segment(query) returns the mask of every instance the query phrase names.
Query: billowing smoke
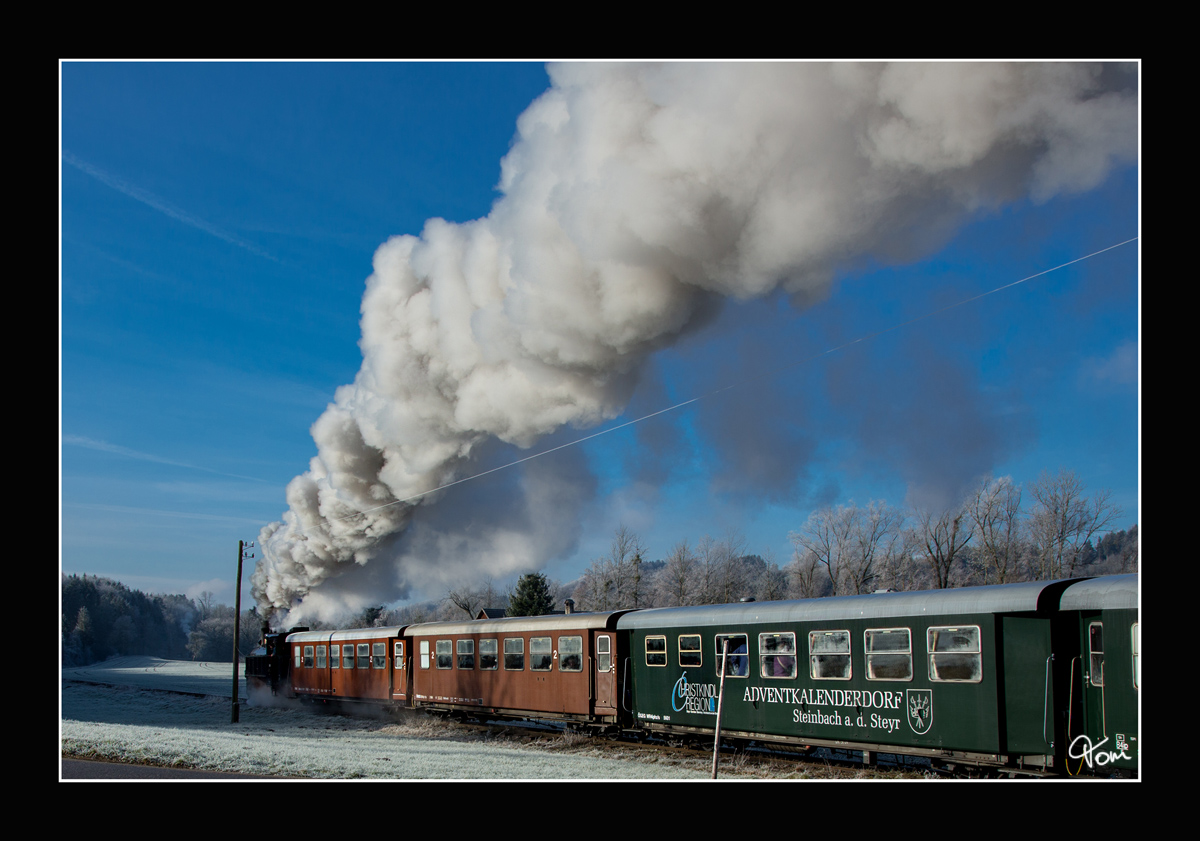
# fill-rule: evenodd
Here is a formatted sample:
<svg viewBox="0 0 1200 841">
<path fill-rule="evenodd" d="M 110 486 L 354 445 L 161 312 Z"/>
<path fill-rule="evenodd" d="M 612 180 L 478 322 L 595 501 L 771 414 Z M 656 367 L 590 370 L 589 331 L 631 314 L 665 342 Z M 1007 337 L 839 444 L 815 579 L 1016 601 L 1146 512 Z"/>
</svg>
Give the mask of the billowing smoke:
<svg viewBox="0 0 1200 841">
<path fill-rule="evenodd" d="M 835 270 L 859 260 L 909 260 L 941 244 L 971 213 L 1028 195 L 1038 200 L 1099 185 L 1115 163 L 1135 155 L 1136 75 L 1130 66 L 1068 64 L 569 64 L 550 67 L 552 87 L 520 116 L 514 146 L 502 162 L 501 197 L 486 218 L 459 225 L 432 218 L 420 236 L 396 236 L 378 248 L 362 305 L 362 369 L 312 427 L 319 453 L 286 490 L 290 510 L 261 533 L 265 554 L 252 579 L 259 606 L 328 615 L 422 587 L 466 580 L 484 567 L 499 578 L 568 549 L 577 536 L 570 523 L 590 492 L 571 458 L 535 461 L 486 488 L 507 501 L 503 513 L 456 530 L 454 511 L 438 509 L 439 494 L 416 496 L 487 466 L 504 443 L 526 448 L 561 428 L 586 428 L 617 416 L 626 405 L 648 356 L 709 319 L 723 298 L 749 299 L 784 290 L 798 306 L 825 297 Z"/>
</svg>

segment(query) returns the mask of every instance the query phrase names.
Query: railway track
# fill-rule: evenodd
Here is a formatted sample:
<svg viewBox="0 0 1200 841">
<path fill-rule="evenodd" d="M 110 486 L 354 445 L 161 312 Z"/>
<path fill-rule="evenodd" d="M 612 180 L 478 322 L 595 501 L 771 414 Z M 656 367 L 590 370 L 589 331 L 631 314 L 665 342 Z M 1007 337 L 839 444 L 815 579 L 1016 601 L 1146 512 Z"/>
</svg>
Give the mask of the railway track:
<svg viewBox="0 0 1200 841">
<path fill-rule="evenodd" d="M 873 762 L 864 765 L 860 752 L 816 747 L 808 750 L 789 749 L 762 743 L 723 739 L 718 762 L 718 777 L 731 773 L 739 777 L 784 778 L 834 778 L 924 779 L 932 777 L 988 777 L 981 769 L 946 768 L 929 759 L 877 753 Z M 673 761 L 685 761 L 711 767 L 713 755 L 712 739 L 658 739 L 635 732 L 610 735 L 592 735 L 554 723 L 493 720 L 481 721 L 459 719 L 443 723 L 467 731 L 560 750 L 573 748 L 608 751 L 621 754 L 638 754 L 641 762 L 656 756 Z"/>
<path fill-rule="evenodd" d="M 1003 776 L 1035 777 L 1048 775 L 1033 771 L 979 767 L 927 758 L 871 752 L 871 763 L 864 763 L 862 752 L 825 747 L 793 748 L 750 741 L 723 739 L 718 764 L 718 776 L 756 777 L 767 779 L 804 778 L 865 779 L 993 778 Z M 386 717 L 399 723 L 419 721 L 459 731 L 465 738 L 502 741 L 554 751 L 602 753 L 642 762 L 660 761 L 693 765 L 704 770 L 712 766 L 712 739 L 702 737 L 658 738 L 639 731 L 608 735 L 593 735 L 560 723 L 493 719 L 478 720 L 470 716 L 439 714 L 395 708 Z M 296 709 L 312 713 L 355 716 L 364 705 L 355 702 L 296 702 Z M 226 695 L 156 687 L 128 686 L 92 679 L 77 682 L 195 697 L 205 697 L 227 701 Z"/>
</svg>

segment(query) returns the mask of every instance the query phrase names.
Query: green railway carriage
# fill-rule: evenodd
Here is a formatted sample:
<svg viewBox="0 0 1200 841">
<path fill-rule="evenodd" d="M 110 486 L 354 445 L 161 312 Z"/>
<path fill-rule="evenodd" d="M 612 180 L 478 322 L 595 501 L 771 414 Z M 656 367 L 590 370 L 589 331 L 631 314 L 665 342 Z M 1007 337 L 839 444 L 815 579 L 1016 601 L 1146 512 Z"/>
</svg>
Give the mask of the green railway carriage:
<svg viewBox="0 0 1200 841">
<path fill-rule="evenodd" d="M 929 756 L 1002 766 L 1048 768 L 1061 761 L 1062 722 L 1055 696 L 1053 621 L 1068 580 L 912 593 L 892 593 L 794 601 L 643 610 L 620 617 L 618 629 L 627 633 L 634 687 L 633 726 L 666 734 L 711 735 L 720 710 L 723 737 Z"/>
<path fill-rule="evenodd" d="M 548 719 L 599 732 L 629 731 L 710 741 L 719 721 L 722 738 L 848 749 L 871 753 L 923 755 L 951 762 L 1019 771 L 1100 774 L 1139 768 L 1140 642 L 1137 575 L 890 594 L 422 624 L 396 628 L 265 634 L 263 651 L 247 658 L 247 682 L 256 694 L 426 709 L 475 717 Z"/>
<path fill-rule="evenodd" d="M 1138 761 L 1138 696 L 1140 689 L 1140 629 L 1138 609 L 1138 575 L 1122 575 L 1091 579 L 1072 584 L 1063 594 L 1060 604 L 1060 635 L 1064 643 L 1059 649 L 1068 662 L 1061 668 L 1066 684 L 1064 692 L 1070 699 L 1067 726 L 1067 771 L 1073 774 L 1119 769 L 1136 770 Z"/>
</svg>

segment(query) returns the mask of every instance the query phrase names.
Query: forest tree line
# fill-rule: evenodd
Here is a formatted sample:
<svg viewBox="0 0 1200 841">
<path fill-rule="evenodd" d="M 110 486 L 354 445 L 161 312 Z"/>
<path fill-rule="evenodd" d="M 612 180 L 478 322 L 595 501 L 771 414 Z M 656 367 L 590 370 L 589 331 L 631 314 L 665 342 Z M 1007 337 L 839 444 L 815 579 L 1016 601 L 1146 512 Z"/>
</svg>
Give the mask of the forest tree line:
<svg viewBox="0 0 1200 841">
<path fill-rule="evenodd" d="M 232 656 L 235 608 L 215 604 L 212 593 L 203 593 L 197 600 L 181 595 L 148 595 L 110 579 L 93 576 L 63 575 L 61 585 L 62 667 L 87 665 L 121 655 L 143 655 L 167 659 L 229 662 Z M 241 614 L 239 652 L 243 657 L 257 645 L 261 634 L 261 622 L 253 609 Z"/>
<path fill-rule="evenodd" d="M 650 560 L 639 536 L 624 526 L 615 531 L 608 554 L 594 559 L 579 580 L 549 586 L 558 610 L 569 597 L 578 611 L 729 603 L 744 599 L 773 600 L 956 587 L 1134 572 L 1138 569 L 1138 525 L 1126 530 L 1112 529 L 1122 513 L 1105 490 L 1089 495 L 1074 472 L 1062 471 L 1056 475 L 1046 474 L 1024 488 L 1007 478 L 985 478 L 958 504 L 941 510 L 900 508 L 881 501 L 830 506 L 814 511 L 802 526 L 788 535 L 794 551 L 783 565 L 774 557 L 748 553 L 747 541 L 739 534 L 679 541 L 664 558 Z M 417 611 L 438 619 L 474 617 L 480 608 L 506 606 L 509 593 L 489 579 L 476 587 L 453 589 L 435 612 L 423 605 Z M 411 607 L 383 618 L 411 622 Z"/>
<path fill-rule="evenodd" d="M 881 501 L 831 506 L 814 511 L 789 537 L 794 551 L 783 565 L 771 555 L 750 554 L 745 538 L 736 533 L 677 542 L 663 558 L 651 560 L 640 537 L 626 527 L 616 529 L 608 553 L 593 560 L 580 578 L 563 584 L 533 572 L 506 586 L 490 578 L 449 590 L 441 600 L 389 609 L 376 605 L 336 624 L 314 622 L 312 628 L 377 627 L 477 617 L 484 608 L 521 616 L 562 609 L 569 598 L 578 612 L 726 603 L 752 598 L 759 601 L 968 586 L 1133 572 L 1138 571 L 1138 528 L 1112 529 L 1121 513 L 1105 490 L 1089 495 L 1074 473 L 1045 474 L 1025 489 L 1006 478 L 985 479 L 959 504 L 943 510 L 904 509 Z M 228 661 L 232 652 L 234 608 L 215 604 L 211 593 L 194 600 L 182 595 L 147 595 L 105 578 L 72 575 L 62 577 L 62 665 L 84 665 L 118 655 L 138 654 L 173 659 Z M 239 650 L 243 656 L 257 645 L 263 624 L 253 608 L 241 615 Z"/>
</svg>

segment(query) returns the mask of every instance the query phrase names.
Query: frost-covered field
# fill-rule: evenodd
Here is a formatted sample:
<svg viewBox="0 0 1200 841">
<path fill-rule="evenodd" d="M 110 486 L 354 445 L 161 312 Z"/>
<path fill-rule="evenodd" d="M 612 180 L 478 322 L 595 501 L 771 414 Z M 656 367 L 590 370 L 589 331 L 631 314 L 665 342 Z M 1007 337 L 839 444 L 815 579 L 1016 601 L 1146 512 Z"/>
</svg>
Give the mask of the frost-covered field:
<svg viewBox="0 0 1200 841">
<path fill-rule="evenodd" d="M 417 715 L 396 719 L 355 718 L 289 709 L 242 707 L 237 725 L 230 723 L 231 666 L 218 664 L 165 661 L 149 658 L 122 658 L 82 669 L 64 669 L 61 702 L 61 750 L 64 755 L 290 777 L 406 779 L 630 779 L 703 778 L 709 775 L 704 762 L 694 759 L 615 759 L 602 755 L 602 746 L 554 735 L 532 747 L 516 746 L 494 736 L 436 723 Z M 195 698 L 152 689 L 207 693 L 222 697 Z"/>
</svg>

